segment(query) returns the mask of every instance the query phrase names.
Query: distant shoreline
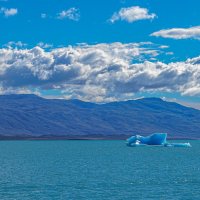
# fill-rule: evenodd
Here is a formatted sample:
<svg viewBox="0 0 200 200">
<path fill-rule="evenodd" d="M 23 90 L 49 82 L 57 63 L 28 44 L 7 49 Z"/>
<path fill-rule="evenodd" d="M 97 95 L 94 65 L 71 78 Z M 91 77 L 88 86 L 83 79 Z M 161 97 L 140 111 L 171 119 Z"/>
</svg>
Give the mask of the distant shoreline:
<svg viewBox="0 0 200 200">
<path fill-rule="evenodd" d="M 77 136 L 73 136 L 67 135 L 69 136 L 0 136 L 0 141 L 7 140 L 125 140 L 130 137 L 133 135 L 111 135 L 107 136 L 97 135 L 91 135 Z M 199 140 L 200 138 L 180 137 L 170 137 L 166 139 L 169 140 Z"/>
</svg>

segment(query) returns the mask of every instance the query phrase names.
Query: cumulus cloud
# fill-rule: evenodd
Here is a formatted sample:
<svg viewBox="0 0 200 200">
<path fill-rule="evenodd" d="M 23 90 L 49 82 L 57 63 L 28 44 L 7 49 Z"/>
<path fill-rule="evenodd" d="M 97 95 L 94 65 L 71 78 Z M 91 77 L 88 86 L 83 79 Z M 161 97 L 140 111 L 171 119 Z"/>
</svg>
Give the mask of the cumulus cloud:
<svg viewBox="0 0 200 200">
<path fill-rule="evenodd" d="M 152 51 L 149 52 L 149 48 L 142 46 L 145 44 L 135 43 L 124 44 L 120 43 L 103 43 L 94 45 L 82 44 L 60 48 L 55 48 L 47 51 L 42 48 L 37 46 L 31 49 L 12 49 L 4 48 L 0 49 L 0 83 L 1 93 L 12 91 L 27 91 L 31 89 L 42 90 L 58 90 L 67 98 L 78 98 L 84 100 L 101 102 L 126 99 L 141 91 L 150 92 L 162 91 L 169 92 L 179 92 L 184 95 L 200 95 L 200 57 L 189 59 L 183 62 L 174 62 L 167 64 L 160 62 L 141 61 L 141 57 L 148 56 L 153 57 Z"/>
<path fill-rule="evenodd" d="M 126 21 L 130 23 L 140 20 L 154 19 L 156 16 L 156 14 L 154 13 L 149 13 L 148 9 L 139 7 L 140 6 L 132 6 L 134 7 L 122 8 L 117 12 L 115 12 L 112 16 L 109 21 L 112 23 L 113 23 L 119 20 Z"/>
<path fill-rule="evenodd" d="M 188 38 L 196 39 L 200 40 L 200 26 L 194 26 L 196 27 L 184 28 L 179 28 L 165 29 L 152 33 L 151 36 L 167 38 L 178 39 L 190 39 Z"/>
<path fill-rule="evenodd" d="M 18 12 L 17 8 L 10 8 L 10 9 L 2 7 L 0 10 L 0 13 L 3 13 L 4 16 L 7 17 L 13 16 L 17 14 Z"/>
<path fill-rule="evenodd" d="M 79 21 L 80 17 L 79 9 L 73 7 L 67 10 L 64 10 L 57 14 L 57 19 L 62 19 L 60 20 L 65 19 L 67 19 L 65 18 L 75 21 Z"/>
</svg>

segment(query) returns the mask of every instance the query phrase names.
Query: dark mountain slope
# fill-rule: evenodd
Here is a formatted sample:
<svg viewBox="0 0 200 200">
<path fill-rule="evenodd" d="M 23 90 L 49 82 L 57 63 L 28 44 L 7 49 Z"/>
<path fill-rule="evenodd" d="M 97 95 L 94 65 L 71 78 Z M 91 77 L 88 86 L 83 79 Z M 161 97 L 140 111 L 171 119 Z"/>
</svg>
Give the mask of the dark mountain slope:
<svg viewBox="0 0 200 200">
<path fill-rule="evenodd" d="M 46 135 L 50 136 L 69 135 L 75 135 L 79 136 L 86 135 L 114 135 L 149 134 L 155 132 L 167 132 L 172 137 L 200 138 L 200 111 L 180 105 L 176 103 L 168 102 L 162 100 L 158 98 L 150 98 L 135 100 L 120 102 L 116 102 L 104 104 L 96 104 L 75 100 L 44 99 L 35 95 L 0 95 L 0 135 L 8 135 L 12 136 L 23 135 L 35 136 Z"/>
</svg>

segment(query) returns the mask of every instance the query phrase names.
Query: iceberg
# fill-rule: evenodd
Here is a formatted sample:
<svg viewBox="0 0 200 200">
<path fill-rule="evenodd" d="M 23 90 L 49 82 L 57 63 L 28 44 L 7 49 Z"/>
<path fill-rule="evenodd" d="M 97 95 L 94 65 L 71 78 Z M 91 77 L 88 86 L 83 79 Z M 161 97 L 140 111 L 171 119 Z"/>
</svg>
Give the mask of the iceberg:
<svg viewBox="0 0 200 200">
<path fill-rule="evenodd" d="M 191 147 L 191 144 L 189 143 L 168 143 L 166 139 L 167 139 L 167 133 L 155 133 L 149 136 L 143 137 L 145 136 L 136 135 L 131 137 L 126 140 L 127 142 L 127 146 L 133 147 L 140 146 L 152 145 L 168 147 Z"/>
<path fill-rule="evenodd" d="M 167 147 L 192 147 L 190 143 L 165 143 L 164 146 Z"/>
</svg>

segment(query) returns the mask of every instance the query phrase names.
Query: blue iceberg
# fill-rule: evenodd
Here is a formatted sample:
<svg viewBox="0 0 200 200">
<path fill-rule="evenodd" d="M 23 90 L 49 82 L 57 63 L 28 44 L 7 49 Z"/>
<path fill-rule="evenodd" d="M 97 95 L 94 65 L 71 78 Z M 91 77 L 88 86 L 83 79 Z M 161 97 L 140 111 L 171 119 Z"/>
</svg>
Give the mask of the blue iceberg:
<svg viewBox="0 0 200 200">
<path fill-rule="evenodd" d="M 155 145 L 157 145 L 167 147 L 191 147 L 191 144 L 189 143 L 168 143 L 166 139 L 167 137 L 167 133 L 155 133 L 149 136 L 145 137 L 138 135 L 133 136 L 127 139 L 127 146 L 135 147 L 138 146 Z"/>
</svg>

